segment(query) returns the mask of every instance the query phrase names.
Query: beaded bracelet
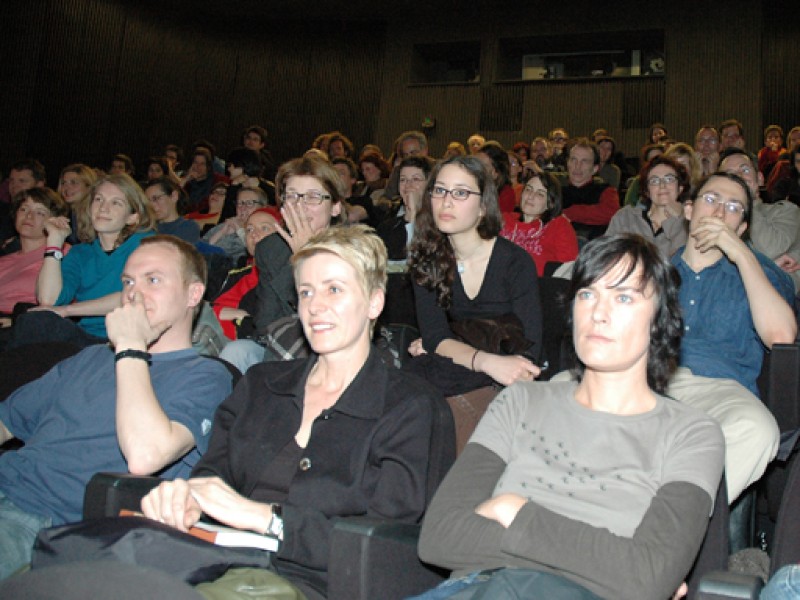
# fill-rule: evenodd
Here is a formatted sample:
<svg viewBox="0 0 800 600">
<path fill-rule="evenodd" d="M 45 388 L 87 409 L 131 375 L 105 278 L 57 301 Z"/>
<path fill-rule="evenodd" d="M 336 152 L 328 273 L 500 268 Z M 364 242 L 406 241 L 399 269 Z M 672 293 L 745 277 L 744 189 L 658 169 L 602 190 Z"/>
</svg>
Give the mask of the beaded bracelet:
<svg viewBox="0 0 800 600">
<path fill-rule="evenodd" d="M 149 365 L 151 364 L 151 359 L 152 357 L 150 353 L 143 351 L 131 349 L 121 351 L 115 354 L 115 363 L 122 359 L 127 358 L 132 358 L 136 359 L 143 360 Z"/>
</svg>

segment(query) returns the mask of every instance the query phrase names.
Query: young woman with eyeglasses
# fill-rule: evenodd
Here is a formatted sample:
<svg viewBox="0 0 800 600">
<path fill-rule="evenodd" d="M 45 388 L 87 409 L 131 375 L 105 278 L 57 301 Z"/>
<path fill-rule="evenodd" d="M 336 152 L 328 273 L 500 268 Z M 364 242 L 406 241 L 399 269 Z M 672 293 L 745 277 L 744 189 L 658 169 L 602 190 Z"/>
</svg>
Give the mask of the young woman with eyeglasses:
<svg viewBox="0 0 800 600">
<path fill-rule="evenodd" d="M 683 204 L 688 199 L 691 188 L 688 174 L 684 166 L 675 160 L 660 154 L 647 163 L 640 173 L 641 191 L 644 206 L 625 206 L 613 217 L 606 232 L 606 236 L 621 233 L 636 233 L 652 241 L 667 258 L 671 257 L 676 251 L 686 244 L 688 233 L 688 226 L 684 215 Z"/>
<path fill-rule="evenodd" d="M 290 258 L 296 253 L 316 234 L 342 221 L 342 202 L 345 197 L 344 186 L 338 173 L 328 161 L 312 157 L 305 157 L 292 160 L 281 166 L 276 177 L 276 186 L 282 203 L 281 210 L 284 226 L 277 226 L 277 235 L 268 235 L 255 246 L 255 261 L 259 276 L 256 294 L 258 302 L 253 315 L 255 333 L 264 332 L 268 325 L 280 318 L 296 314 L 297 296 Z M 265 359 L 265 349 L 254 341 L 241 339 L 227 345 L 220 356 L 235 365 L 244 373 L 250 366 Z"/>
<path fill-rule="evenodd" d="M 533 173 L 524 185 L 521 196 L 520 212 L 503 213 L 504 225 L 500 235 L 525 249 L 532 257 L 536 265 L 539 276 L 543 276 L 546 264 L 550 262 L 564 263 L 574 261 L 578 254 L 577 236 L 568 218 L 561 213 L 561 186 L 553 175 L 544 172 L 532 165 Z"/>
<path fill-rule="evenodd" d="M 536 268 L 531 258 L 524 250 L 499 235 L 502 219 L 497 203 L 497 188 L 479 158 L 458 156 L 437 165 L 429 178 L 415 222 L 415 236 L 409 251 L 409 270 L 414 286 L 417 315 L 422 337 L 410 344 L 409 351 L 414 357 L 439 356 L 446 360 L 436 360 L 428 372 L 445 393 L 462 393 L 464 386 L 509 385 L 518 380 L 533 380 L 541 372 L 536 363 L 540 358 L 542 337 L 541 313 Z M 520 322 L 527 347 L 517 354 L 506 355 L 474 347 L 458 338 L 451 327 L 454 322 L 479 318 L 493 320 L 511 315 Z M 445 378 L 458 385 L 445 388 Z M 428 366 L 422 363 L 423 373 Z"/>
</svg>

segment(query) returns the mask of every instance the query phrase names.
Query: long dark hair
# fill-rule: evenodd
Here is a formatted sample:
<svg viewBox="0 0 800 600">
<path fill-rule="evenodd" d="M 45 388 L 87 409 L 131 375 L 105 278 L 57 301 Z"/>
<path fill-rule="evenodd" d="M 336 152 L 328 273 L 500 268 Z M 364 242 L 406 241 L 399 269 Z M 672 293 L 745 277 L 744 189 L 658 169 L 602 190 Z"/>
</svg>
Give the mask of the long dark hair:
<svg viewBox="0 0 800 600">
<path fill-rule="evenodd" d="M 573 323 L 573 304 L 578 291 L 597 281 L 618 264 L 627 263 L 627 269 L 620 276 L 617 283 L 622 283 L 641 266 L 640 291 L 652 286 L 657 304 L 656 311 L 650 326 L 650 342 L 647 361 L 647 381 L 650 388 L 659 393 L 664 393 L 672 374 L 677 367 L 680 354 L 680 346 L 683 329 L 683 321 L 679 299 L 680 277 L 677 271 L 662 255 L 656 246 L 641 236 L 632 233 L 601 237 L 589 242 L 582 250 L 575 264 L 569 294 L 570 309 L 568 315 L 569 332 L 571 336 Z M 576 357 L 573 372 L 580 380 L 585 370 L 585 365 Z"/>
<path fill-rule="evenodd" d="M 440 231 L 436 225 L 433 214 L 430 194 L 439 173 L 445 166 L 456 165 L 469 173 L 475 180 L 481 193 L 480 201 L 484 214 L 477 226 L 477 231 L 480 237 L 487 240 L 497 237 L 502 227 L 502 217 L 498 206 L 497 189 L 493 180 L 479 159 L 469 156 L 455 156 L 435 166 L 429 177 L 415 221 L 414 239 L 409 249 L 409 271 L 413 280 L 419 285 L 436 291 L 438 304 L 446 309 L 450 307 L 452 292 L 452 284 L 455 278 L 457 265 L 456 257 L 448 236 Z"/>
</svg>

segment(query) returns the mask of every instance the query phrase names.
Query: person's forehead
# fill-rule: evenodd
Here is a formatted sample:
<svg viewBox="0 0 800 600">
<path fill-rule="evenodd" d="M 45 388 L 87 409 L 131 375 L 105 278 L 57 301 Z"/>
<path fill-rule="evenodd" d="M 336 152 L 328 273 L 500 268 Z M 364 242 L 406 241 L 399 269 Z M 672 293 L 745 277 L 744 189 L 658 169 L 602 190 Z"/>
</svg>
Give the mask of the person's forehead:
<svg viewBox="0 0 800 600">
<path fill-rule="evenodd" d="M 276 221 L 273 216 L 265 212 L 261 212 L 257 211 L 252 214 L 247 220 L 247 224 L 256 224 L 254 225 L 269 223 L 275 223 Z"/>
<path fill-rule="evenodd" d="M 419 177 L 425 178 L 423 170 L 418 167 L 408 166 L 402 168 L 400 172 L 400 177 L 408 178 Z"/>
<path fill-rule="evenodd" d="M 124 272 L 131 275 L 156 270 L 160 272 L 178 272 L 181 267 L 181 259 L 179 251 L 170 244 L 157 242 L 139 246 L 131 255 L 126 264 Z"/>
<path fill-rule="evenodd" d="M 10 176 L 18 179 L 25 178 L 33 178 L 33 172 L 29 169 L 23 169 L 19 170 L 15 169 L 10 170 Z"/>
<path fill-rule="evenodd" d="M 753 169 L 752 161 L 744 155 L 740 154 L 734 154 L 727 157 L 720 163 L 720 167 L 722 170 L 726 170 L 730 169 L 738 172 L 743 165 Z"/>
<path fill-rule="evenodd" d="M 588 148 L 581 146 L 576 146 L 571 149 L 570 156 L 573 157 L 573 156 L 580 159 L 591 158 L 593 154 L 592 150 Z"/>
<path fill-rule="evenodd" d="M 747 193 L 739 184 L 724 177 L 712 177 L 707 182 L 705 186 L 699 190 L 698 197 L 709 193 L 713 193 L 722 197 L 726 200 L 735 200 L 747 206 Z"/>
<path fill-rule="evenodd" d="M 237 196 L 237 200 L 245 200 L 258 199 L 258 194 L 254 191 L 246 189 L 242 189 Z"/>
</svg>

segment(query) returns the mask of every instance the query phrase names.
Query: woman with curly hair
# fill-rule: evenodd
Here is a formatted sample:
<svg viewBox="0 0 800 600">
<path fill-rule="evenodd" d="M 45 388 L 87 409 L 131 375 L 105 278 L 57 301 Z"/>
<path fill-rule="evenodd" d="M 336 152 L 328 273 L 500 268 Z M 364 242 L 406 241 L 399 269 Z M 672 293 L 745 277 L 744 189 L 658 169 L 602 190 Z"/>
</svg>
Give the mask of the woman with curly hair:
<svg viewBox="0 0 800 600">
<path fill-rule="evenodd" d="M 415 222 L 415 236 L 409 251 L 409 272 L 414 285 L 415 300 L 422 337 L 410 344 L 409 351 L 416 358 L 427 354 L 440 357 L 429 371 L 441 386 L 446 375 L 441 369 L 447 369 L 452 378 L 462 388 L 442 389 L 446 393 L 460 393 L 495 383 L 505 386 L 519 380 L 532 380 L 541 372 L 536 363 L 540 358 L 542 342 L 542 325 L 536 268 L 530 256 L 523 249 L 498 235 L 503 223 L 497 203 L 497 190 L 488 172 L 477 157 L 454 157 L 437 166 L 430 175 Z M 524 347 L 505 352 L 472 345 L 453 333 L 470 320 L 500 320 L 508 317 L 521 326 Z"/>
<path fill-rule="evenodd" d="M 560 381 L 518 383 L 501 392 L 491 405 L 464 450 L 437 491 L 425 517 L 418 547 L 421 560 L 453 570 L 453 578 L 419 599 L 456 597 L 463 598 L 580 598 L 657 599 L 670 597 L 682 584 L 701 546 L 723 469 L 725 442 L 718 423 L 706 413 L 664 395 L 672 372 L 677 368 L 683 324 L 678 296 L 679 276 L 661 252 L 639 235 L 601 237 L 586 245 L 576 262 L 569 293 L 571 331 L 577 360 L 573 373 Z"/>
<path fill-rule="evenodd" d="M 642 168 L 639 178 L 642 183 L 642 202 L 644 206 L 625 206 L 614 215 L 606 231 L 606 235 L 621 233 L 636 233 L 652 241 L 667 258 L 671 257 L 676 251 L 686 244 L 688 233 L 688 224 L 684 216 L 683 203 L 689 199 L 691 185 L 687 171 L 681 163 L 664 155 L 655 157 Z"/>
</svg>

